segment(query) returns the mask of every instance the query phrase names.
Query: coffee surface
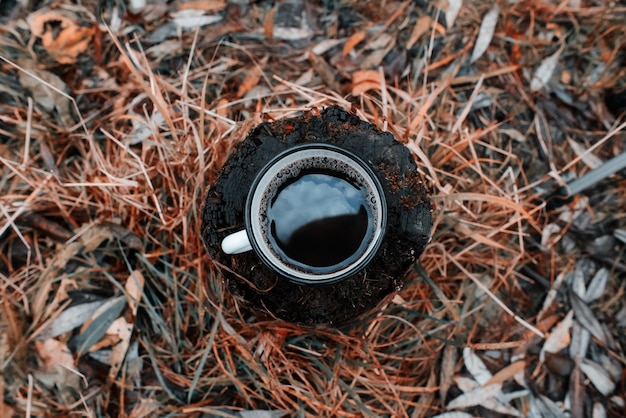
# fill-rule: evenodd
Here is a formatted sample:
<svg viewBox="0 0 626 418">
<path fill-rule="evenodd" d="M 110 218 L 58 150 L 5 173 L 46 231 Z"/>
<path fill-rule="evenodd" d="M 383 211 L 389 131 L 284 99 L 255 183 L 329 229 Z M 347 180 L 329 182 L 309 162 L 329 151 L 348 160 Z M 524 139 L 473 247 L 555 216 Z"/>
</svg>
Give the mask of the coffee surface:
<svg viewBox="0 0 626 418">
<path fill-rule="evenodd" d="M 267 215 L 270 222 L 270 242 L 279 255 L 291 263 L 315 273 L 332 271 L 346 266 L 358 259 L 368 245 L 368 237 L 372 232 L 371 212 L 367 200 L 367 193 L 364 187 L 360 187 L 337 173 L 317 173 L 305 172 L 285 183 L 269 203 L 267 210 Z"/>
</svg>

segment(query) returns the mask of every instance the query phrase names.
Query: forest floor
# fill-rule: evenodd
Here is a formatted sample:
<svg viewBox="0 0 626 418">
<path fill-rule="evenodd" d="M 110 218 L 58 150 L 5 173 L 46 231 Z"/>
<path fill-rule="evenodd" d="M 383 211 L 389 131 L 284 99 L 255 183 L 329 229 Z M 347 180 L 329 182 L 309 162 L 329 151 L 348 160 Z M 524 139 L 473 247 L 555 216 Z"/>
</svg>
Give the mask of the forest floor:
<svg viewBox="0 0 626 418">
<path fill-rule="evenodd" d="M 158 2 L 132 1 L 11 1 L 0 2 L 0 416 L 113 416 L 270 417 L 290 416 L 497 417 L 626 417 L 626 183 L 624 170 L 600 181 L 559 207 L 547 208 L 544 196 L 626 151 L 626 3 L 622 1 L 565 0 L 491 1 L 211 0 Z M 254 125 L 337 104 L 394 136 L 411 150 L 432 192 L 434 227 L 431 243 L 405 278 L 405 285 L 372 312 L 340 328 L 301 326 L 273 319 L 232 294 L 202 245 L 200 230 L 203 197 L 232 149 Z"/>
</svg>

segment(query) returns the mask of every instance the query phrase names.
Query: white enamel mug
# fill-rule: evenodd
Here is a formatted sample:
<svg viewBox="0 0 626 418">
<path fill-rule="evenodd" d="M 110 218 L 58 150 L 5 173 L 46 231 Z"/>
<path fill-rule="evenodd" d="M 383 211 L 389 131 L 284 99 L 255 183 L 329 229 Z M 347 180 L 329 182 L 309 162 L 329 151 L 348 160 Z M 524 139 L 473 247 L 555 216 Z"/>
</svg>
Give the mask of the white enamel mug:
<svg viewBox="0 0 626 418">
<path fill-rule="evenodd" d="M 318 284 L 335 282 L 356 274 L 369 264 L 381 244 L 386 228 L 387 208 L 383 189 L 373 170 L 362 160 L 351 152 L 336 146 L 322 143 L 311 143 L 292 147 L 278 155 L 263 167 L 255 178 L 246 200 L 245 217 L 246 228 L 225 237 L 220 245 L 226 254 L 237 254 L 253 250 L 268 268 L 291 280 L 303 284 Z"/>
</svg>

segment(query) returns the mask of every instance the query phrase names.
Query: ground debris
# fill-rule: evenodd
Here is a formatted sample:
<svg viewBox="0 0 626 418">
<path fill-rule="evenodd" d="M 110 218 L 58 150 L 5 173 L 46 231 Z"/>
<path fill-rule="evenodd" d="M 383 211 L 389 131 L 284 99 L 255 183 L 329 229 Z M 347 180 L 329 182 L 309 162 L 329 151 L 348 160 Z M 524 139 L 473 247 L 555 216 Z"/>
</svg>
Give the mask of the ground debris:
<svg viewBox="0 0 626 418">
<path fill-rule="evenodd" d="M 624 170 L 600 181 L 557 209 L 546 209 L 542 197 L 624 152 L 626 95 L 625 9 L 622 2 L 538 2 L 388 1 L 384 4 L 361 1 L 99 1 L 78 2 L 0 1 L 0 392 L 0 416 L 146 416 L 151 414 L 177 416 L 434 416 L 452 418 L 475 416 L 624 416 L 626 227 Z M 420 260 L 376 310 L 339 329 L 291 325 L 243 304 L 206 254 L 198 233 L 203 196 L 233 149 L 252 127 L 322 109 L 337 105 L 394 136 L 409 149 L 434 199 L 434 234 Z M 403 205 L 420 203 L 408 197 Z"/>
</svg>

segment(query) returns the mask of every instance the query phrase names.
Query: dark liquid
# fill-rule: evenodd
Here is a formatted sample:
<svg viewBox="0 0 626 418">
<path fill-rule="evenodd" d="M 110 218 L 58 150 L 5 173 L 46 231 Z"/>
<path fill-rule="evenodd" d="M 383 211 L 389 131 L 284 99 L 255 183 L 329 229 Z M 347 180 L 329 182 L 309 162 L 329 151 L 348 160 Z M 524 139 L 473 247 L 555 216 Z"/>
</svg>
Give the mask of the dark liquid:
<svg viewBox="0 0 626 418">
<path fill-rule="evenodd" d="M 331 271 L 345 266 L 355 261 L 367 246 L 367 238 L 370 233 L 370 210 L 366 200 L 365 191 L 343 178 L 327 174 L 309 173 L 297 177 L 283 186 L 268 207 L 267 212 L 271 227 L 270 241 L 280 255 L 290 261 L 313 272 Z"/>
</svg>

